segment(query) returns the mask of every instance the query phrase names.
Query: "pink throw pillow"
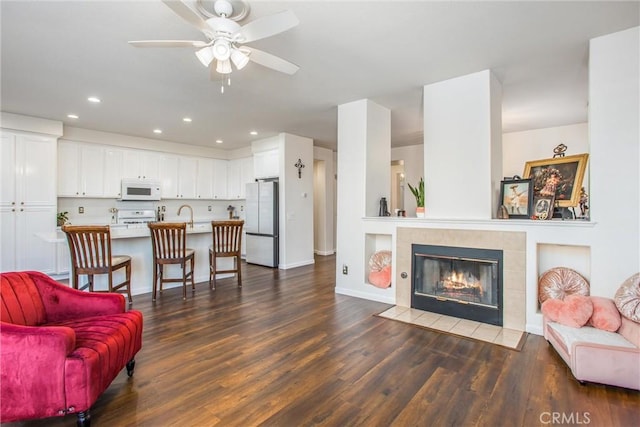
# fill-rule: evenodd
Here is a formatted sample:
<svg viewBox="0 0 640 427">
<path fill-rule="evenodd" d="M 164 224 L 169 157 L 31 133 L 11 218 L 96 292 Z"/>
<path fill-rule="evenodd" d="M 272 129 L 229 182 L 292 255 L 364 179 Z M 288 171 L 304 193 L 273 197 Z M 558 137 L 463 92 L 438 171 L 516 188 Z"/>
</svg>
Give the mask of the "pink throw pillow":
<svg viewBox="0 0 640 427">
<path fill-rule="evenodd" d="M 386 288 L 390 287 L 391 283 L 391 265 L 383 267 L 380 271 L 371 271 L 369 275 L 369 282 L 373 285 L 380 288 Z"/>
<path fill-rule="evenodd" d="M 564 300 L 554 299 L 548 299 L 542 304 L 541 308 L 544 315 L 552 321 L 568 326 L 576 328 L 584 326 L 589 320 L 593 313 L 593 304 L 590 297 L 581 295 L 573 294 L 565 297 Z"/>
<path fill-rule="evenodd" d="M 608 298 L 595 296 L 590 296 L 593 306 L 593 313 L 587 324 L 596 328 L 612 332 L 617 331 L 621 325 L 621 319 L 620 314 L 613 300 Z"/>
</svg>

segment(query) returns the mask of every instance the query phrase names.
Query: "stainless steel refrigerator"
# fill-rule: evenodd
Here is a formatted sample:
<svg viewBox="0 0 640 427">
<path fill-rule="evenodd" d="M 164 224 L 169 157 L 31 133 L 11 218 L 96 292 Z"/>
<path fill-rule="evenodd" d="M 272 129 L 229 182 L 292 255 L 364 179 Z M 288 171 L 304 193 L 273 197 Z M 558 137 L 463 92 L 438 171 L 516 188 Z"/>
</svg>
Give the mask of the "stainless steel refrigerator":
<svg viewBox="0 0 640 427">
<path fill-rule="evenodd" d="M 278 181 L 260 181 L 246 184 L 246 208 L 245 219 L 246 241 L 246 262 L 271 267 L 277 267 L 279 247 L 278 242 L 278 227 L 279 223 L 278 210 Z"/>
</svg>

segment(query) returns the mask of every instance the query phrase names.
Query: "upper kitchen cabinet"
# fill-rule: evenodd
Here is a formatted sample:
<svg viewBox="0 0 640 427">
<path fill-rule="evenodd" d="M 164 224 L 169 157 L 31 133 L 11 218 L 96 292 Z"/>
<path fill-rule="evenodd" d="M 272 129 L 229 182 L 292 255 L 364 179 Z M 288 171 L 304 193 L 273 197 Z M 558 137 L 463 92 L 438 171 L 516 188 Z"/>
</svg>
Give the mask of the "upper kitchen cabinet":
<svg viewBox="0 0 640 427">
<path fill-rule="evenodd" d="M 264 151 L 254 152 L 253 157 L 253 167 L 255 179 L 278 177 L 280 168 L 279 161 L 279 149 L 272 149 Z"/>
<path fill-rule="evenodd" d="M 227 190 L 227 181 L 228 161 L 226 160 L 213 159 L 213 199 L 223 199 L 223 200 L 228 198 Z"/>
<path fill-rule="evenodd" d="M 197 159 L 195 158 L 171 155 L 163 155 L 160 160 L 161 170 L 162 194 L 162 199 L 196 199 L 197 163 Z"/>
<path fill-rule="evenodd" d="M 65 197 L 104 197 L 104 147 L 95 145 L 79 143 L 71 141 L 60 141 L 58 144 L 58 196 Z"/>
<path fill-rule="evenodd" d="M 122 178 L 151 179 L 161 179 L 160 166 L 160 160 L 161 156 L 157 153 L 140 150 L 124 150 L 123 155 L 123 174 Z"/>
<path fill-rule="evenodd" d="M 228 199 L 246 199 L 246 184 L 254 181 L 254 175 L 253 170 L 254 166 L 252 157 L 237 159 L 229 161 L 228 168 Z"/>
<path fill-rule="evenodd" d="M 213 159 L 205 158 L 197 158 L 197 171 L 196 186 L 197 198 L 206 200 L 213 198 L 213 178 L 214 174 L 213 169 L 214 162 Z"/>
<path fill-rule="evenodd" d="M 124 173 L 123 161 L 124 157 L 124 150 L 116 148 L 105 147 L 104 154 L 104 197 L 111 198 L 121 198 L 121 191 L 122 187 L 121 184 Z"/>
</svg>

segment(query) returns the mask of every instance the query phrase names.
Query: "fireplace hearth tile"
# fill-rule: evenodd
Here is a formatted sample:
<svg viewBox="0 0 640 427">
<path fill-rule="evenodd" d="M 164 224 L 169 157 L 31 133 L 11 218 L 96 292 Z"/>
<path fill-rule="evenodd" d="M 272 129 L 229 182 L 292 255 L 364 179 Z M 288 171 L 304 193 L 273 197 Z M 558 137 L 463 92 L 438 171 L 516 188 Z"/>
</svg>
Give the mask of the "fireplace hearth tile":
<svg viewBox="0 0 640 427">
<path fill-rule="evenodd" d="M 400 306 L 394 306 L 377 315 L 381 317 L 441 332 L 447 333 L 491 343 L 519 351 L 523 345 L 525 333 L 521 331 L 464 319 L 457 318 L 421 310 Z"/>
<path fill-rule="evenodd" d="M 494 342 L 494 341 L 502 330 L 502 328 L 498 326 L 485 324 L 481 324 L 471 335 L 472 338 L 476 338 L 483 341 Z"/>
<path fill-rule="evenodd" d="M 449 332 L 460 335 L 465 336 L 471 336 L 482 323 L 474 321 L 463 319 L 457 322 L 457 323 Z"/>
<path fill-rule="evenodd" d="M 413 323 L 425 312 L 411 308 L 401 313 L 396 316 L 396 319 L 402 321 L 409 323 Z"/>
<path fill-rule="evenodd" d="M 422 312 L 422 315 L 417 318 L 414 322 L 414 324 L 427 327 L 432 327 L 432 326 L 442 315 L 434 313 L 428 312 Z"/>
<path fill-rule="evenodd" d="M 409 310 L 409 307 L 394 306 L 379 315 L 383 317 L 394 319 L 399 315 Z"/>
<path fill-rule="evenodd" d="M 460 321 L 460 319 L 445 315 L 442 315 L 431 327 L 435 329 L 448 332 L 452 330 L 455 325 Z"/>
</svg>

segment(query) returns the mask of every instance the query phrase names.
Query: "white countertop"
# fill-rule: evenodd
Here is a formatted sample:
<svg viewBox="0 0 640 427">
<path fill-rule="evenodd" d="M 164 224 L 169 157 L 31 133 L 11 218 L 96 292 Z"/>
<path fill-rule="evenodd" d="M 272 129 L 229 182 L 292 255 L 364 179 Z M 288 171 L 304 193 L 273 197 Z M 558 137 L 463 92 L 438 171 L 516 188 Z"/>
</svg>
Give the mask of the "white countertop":
<svg viewBox="0 0 640 427">
<path fill-rule="evenodd" d="M 150 237 L 150 229 L 145 225 L 111 225 L 111 239 L 118 239 L 141 238 Z M 47 242 L 54 243 L 66 242 L 66 235 L 58 227 L 56 231 L 41 233 L 36 233 L 36 236 Z M 187 234 L 191 234 L 210 233 L 212 230 L 210 221 L 205 223 L 195 223 L 193 228 L 187 226 Z"/>
</svg>

